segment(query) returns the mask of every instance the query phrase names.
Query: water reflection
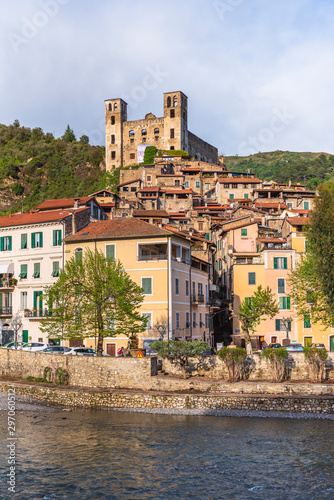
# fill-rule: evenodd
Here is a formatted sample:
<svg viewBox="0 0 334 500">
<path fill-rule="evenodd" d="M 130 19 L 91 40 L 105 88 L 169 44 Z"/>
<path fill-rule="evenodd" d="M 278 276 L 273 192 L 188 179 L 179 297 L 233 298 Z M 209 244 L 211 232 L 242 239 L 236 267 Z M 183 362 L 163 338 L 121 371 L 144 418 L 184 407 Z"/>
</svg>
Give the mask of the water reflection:
<svg viewBox="0 0 334 500">
<path fill-rule="evenodd" d="M 245 499 L 329 499 L 334 497 L 334 486 L 332 476 L 334 462 L 332 421 L 241 418 L 131 414 L 108 411 L 77 410 L 73 412 L 39 413 L 28 412 L 18 416 L 18 434 L 17 456 L 19 456 L 17 494 L 10 498 L 39 499 L 59 498 L 64 499 L 216 499 L 230 498 Z M 4 492 L 7 470 L 6 457 L 2 454 L 1 470 L 2 488 Z M 7 436 L 5 421 L 1 419 L 1 436 Z"/>
</svg>

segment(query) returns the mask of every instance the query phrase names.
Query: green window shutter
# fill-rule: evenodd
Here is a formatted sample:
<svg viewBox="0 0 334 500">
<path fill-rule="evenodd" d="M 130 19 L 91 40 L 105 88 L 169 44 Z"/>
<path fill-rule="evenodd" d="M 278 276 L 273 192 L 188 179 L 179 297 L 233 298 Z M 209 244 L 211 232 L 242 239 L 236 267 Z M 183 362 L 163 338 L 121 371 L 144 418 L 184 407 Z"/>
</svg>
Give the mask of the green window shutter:
<svg viewBox="0 0 334 500">
<path fill-rule="evenodd" d="M 142 278 L 142 287 L 144 291 L 144 294 L 148 294 L 148 295 L 152 294 L 152 278 Z"/>
<path fill-rule="evenodd" d="M 284 297 L 279 297 L 279 309 L 283 309 L 283 301 Z"/>
<path fill-rule="evenodd" d="M 8 250 L 12 250 L 12 236 L 8 236 Z"/>
<path fill-rule="evenodd" d="M 40 243 L 40 247 L 43 247 L 43 234 L 41 231 L 39 234 L 40 242 L 39 240 Z"/>
<path fill-rule="evenodd" d="M 53 230 L 53 246 L 57 246 L 57 230 Z"/>
<path fill-rule="evenodd" d="M 36 291 L 34 291 L 33 294 L 33 307 L 36 308 L 37 308 L 37 296 L 38 292 Z"/>
<path fill-rule="evenodd" d="M 280 319 L 276 319 L 275 322 L 275 329 L 276 331 L 280 331 Z"/>
<path fill-rule="evenodd" d="M 58 277 L 59 275 L 59 261 L 55 261 L 54 260 L 53 265 L 52 277 Z"/>
<path fill-rule="evenodd" d="M 0 240 L 0 251 L 4 251 L 4 237 L 1 237 Z"/>
<path fill-rule="evenodd" d="M 284 269 L 287 269 L 287 257 L 284 257 Z"/>
<path fill-rule="evenodd" d="M 22 341 L 27 343 L 28 341 L 28 330 L 23 330 L 22 333 Z"/>
<path fill-rule="evenodd" d="M 32 233 L 31 236 L 31 248 L 35 248 L 35 233 Z"/>
<path fill-rule="evenodd" d="M 20 269 L 20 273 L 19 277 L 21 277 L 23 279 L 27 278 L 27 264 L 21 264 Z"/>
<path fill-rule="evenodd" d="M 278 269 L 278 264 L 277 257 L 274 257 L 274 269 Z"/>
<path fill-rule="evenodd" d="M 285 280 L 283 279 L 278 279 L 278 293 L 285 293 Z"/>
<path fill-rule="evenodd" d="M 247 236 L 247 229 L 241 229 L 241 236 Z"/>
<path fill-rule="evenodd" d="M 61 242 L 62 238 L 62 230 L 58 230 L 58 245 L 61 246 L 62 240 Z"/>
<path fill-rule="evenodd" d="M 290 309 L 290 297 L 287 297 L 286 300 L 287 307 L 285 308 Z"/>
<path fill-rule="evenodd" d="M 111 245 L 106 245 L 106 258 L 109 259 L 115 259 L 115 245 L 113 244 Z"/>
<path fill-rule="evenodd" d="M 22 234 L 21 235 L 21 249 L 26 249 L 27 247 L 27 235 L 28 234 L 24 233 Z"/>
</svg>

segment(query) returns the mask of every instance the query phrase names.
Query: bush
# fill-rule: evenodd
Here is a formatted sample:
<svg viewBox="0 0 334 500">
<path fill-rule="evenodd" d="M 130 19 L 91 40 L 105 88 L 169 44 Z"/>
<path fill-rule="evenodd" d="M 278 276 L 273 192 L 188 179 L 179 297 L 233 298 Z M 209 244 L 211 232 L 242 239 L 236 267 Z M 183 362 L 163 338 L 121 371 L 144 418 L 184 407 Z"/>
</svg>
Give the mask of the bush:
<svg viewBox="0 0 334 500">
<path fill-rule="evenodd" d="M 304 354 L 306 362 L 309 368 L 309 374 L 311 382 L 320 383 L 324 380 L 325 376 L 325 362 L 328 357 L 328 353 L 325 348 L 308 347 L 304 347 Z"/>
<path fill-rule="evenodd" d="M 271 365 L 271 375 L 272 381 L 276 382 L 280 382 L 283 380 L 285 371 L 285 361 L 289 354 L 286 348 L 283 347 L 279 348 L 267 348 L 262 351 L 262 355 Z"/>
<path fill-rule="evenodd" d="M 244 364 L 247 354 L 246 349 L 240 348 L 232 348 L 224 347 L 222 350 L 218 351 L 218 357 L 226 364 L 228 372 L 228 382 L 237 382 L 240 378 Z"/>
</svg>

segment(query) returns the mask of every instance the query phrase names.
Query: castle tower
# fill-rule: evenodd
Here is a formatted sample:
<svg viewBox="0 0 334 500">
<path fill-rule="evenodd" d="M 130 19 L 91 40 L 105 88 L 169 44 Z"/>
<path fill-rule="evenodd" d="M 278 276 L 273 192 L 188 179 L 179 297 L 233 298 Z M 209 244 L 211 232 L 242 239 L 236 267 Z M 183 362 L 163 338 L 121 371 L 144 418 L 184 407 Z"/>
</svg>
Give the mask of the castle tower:
<svg viewBox="0 0 334 500">
<path fill-rule="evenodd" d="M 123 165 L 122 151 L 123 149 L 123 124 L 127 119 L 127 103 L 121 99 L 111 99 L 105 101 L 106 136 L 106 170 L 108 171 L 112 169 Z"/>
<path fill-rule="evenodd" d="M 164 93 L 164 134 L 165 136 L 164 141 L 166 150 L 172 149 L 177 150 L 183 150 L 188 152 L 188 135 L 187 96 L 178 90 L 177 92 L 172 92 Z"/>
</svg>

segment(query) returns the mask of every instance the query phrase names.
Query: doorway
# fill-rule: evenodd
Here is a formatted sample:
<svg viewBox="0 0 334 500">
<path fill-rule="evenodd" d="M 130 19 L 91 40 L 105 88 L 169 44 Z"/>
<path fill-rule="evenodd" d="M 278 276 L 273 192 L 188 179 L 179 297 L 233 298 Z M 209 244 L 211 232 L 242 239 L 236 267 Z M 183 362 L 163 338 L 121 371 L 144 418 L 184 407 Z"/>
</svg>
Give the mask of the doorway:
<svg viewBox="0 0 334 500">
<path fill-rule="evenodd" d="M 114 357 L 115 357 L 116 353 L 116 345 L 114 344 L 108 344 L 110 343 L 106 344 L 106 351 L 109 356 Z"/>
</svg>

